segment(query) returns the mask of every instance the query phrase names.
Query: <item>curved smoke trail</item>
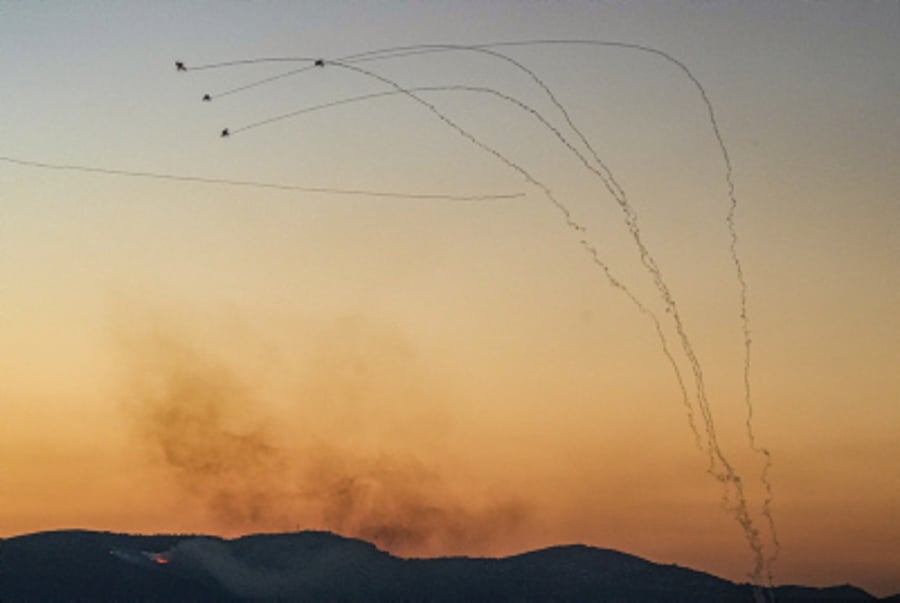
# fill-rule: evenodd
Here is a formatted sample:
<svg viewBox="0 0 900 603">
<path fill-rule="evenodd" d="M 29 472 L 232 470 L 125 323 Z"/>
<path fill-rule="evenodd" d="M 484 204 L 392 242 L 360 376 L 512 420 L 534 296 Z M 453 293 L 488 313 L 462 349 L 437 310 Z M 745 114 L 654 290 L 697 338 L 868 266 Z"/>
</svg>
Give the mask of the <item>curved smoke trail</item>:
<svg viewBox="0 0 900 603">
<path fill-rule="evenodd" d="M 592 171 L 602 177 L 554 125 L 547 121 L 545 117 L 531 106 L 513 97 L 492 88 L 458 85 L 448 86 L 425 86 L 386 91 L 346 98 L 300 109 L 235 128 L 230 128 L 231 136 L 245 131 L 297 116 L 331 108 L 342 105 L 384 97 L 412 93 L 457 91 L 488 94 L 514 105 L 531 115 L 552 133 Z M 687 415 L 688 422 L 698 448 L 702 449 L 700 434 L 697 428 L 693 412 L 681 372 L 670 350 L 668 342 L 657 316 L 641 302 L 610 273 L 593 247 L 587 246 L 585 241 L 579 241 L 592 257 L 592 261 L 607 273 L 607 279 L 617 288 L 622 289 L 638 310 L 652 321 L 664 354 L 674 372 Z M 614 180 L 603 179 L 604 183 L 611 192 L 616 184 Z M 711 449 L 707 451 L 712 463 L 713 453 Z"/>
<path fill-rule="evenodd" d="M 525 73 L 541 87 L 588 150 L 602 172 L 593 166 L 561 133 L 534 110 L 515 99 L 489 89 L 478 90 L 503 96 L 536 116 L 580 159 L 587 169 L 599 177 L 618 204 L 637 247 L 643 264 L 650 274 L 674 323 L 685 354 L 691 365 L 697 389 L 698 404 L 705 423 L 711 460 L 711 473 L 713 456 L 722 465 L 724 473 L 714 474 L 719 481 L 734 488 L 737 502 L 733 511 L 757 557 L 757 564 L 752 577 L 758 580 L 763 567 L 766 566 L 770 585 L 772 580 L 771 564 L 777 557 L 779 545 L 771 512 L 772 491 L 768 476 L 771 460 L 770 451 L 757 447 L 752 427 L 753 410 L 750 395 L 750 329 L 746 306 L 747 288 L 737 250 L 737 234 L 734 220 L 737 204 L 733 183 L 731 163 L 706 91 L 690 70 L 680 61 L 660 50 L 636 44 L 582 40 L 542 40 L 465 46 L 447 45 L 424 45 L 400 47 L 352 55 L 341 61 L 327 61 L 332 65 L 348 68 L 391 85 L 399 93 L 404 93 L 423 105 L 471 141 L 521 173 L 531 183 L 544 188 L 520 168 L 464 131 L 412 91 L 374 73 L 352 67 L 350 63 L 453 50 L 470 50 L 485 53 L 510 63 Z M 699 90 L 726 166 L 730 205 L 727 223 L 731 238 L 730 251 L 739 282 L 741 295 L 741 316 L 745 351 L 744 374 L 745 402 L 748 414 L 745 422 L 751 449 L 766 456 L 766 464 L 762 477 L 767 493 L 762 514 L 767 518 L 775 549 L 775 554 L 764 561 L 758 535 L 749 518 L 740 478 L 725 458 L 718 444 L 713 421 L 706 396 L 702 370 L 682 322 L 676 303 L 655 260 L 642 241 L 636 215 L 622 188 L 550 89 L 535 73 L 517 61 L 503 54 L 489 50 L 490 47 L 537 45 L 539 44 L 582 44 L 628 48 L 658 55 L 679 67 Z M 216 94 L 222 96 L 251 88 L 313 68 L 308 66 Z M 574 223 L 568 210 L 549 195 L 550 200 L 564 213 L 568 225 L 580 231 L 585 230 Z M 246 129 L 311 110 L 306 109 L 240 128 Z M 232 62 L 203 66 L 195 69 L 205 69 L 236 64 Z M 271 62 L 267 59 L 251 59 L 237 63 Z M 590 249 L 595 263 L 599 260 L 595 250 Z M 657 332 L 664 338 L 656 320 Z M 324 62 L 320 59 L 315 61 L 320 67 Z M 373 98 L 384 93 L 364 97 Z"/>
<path fill-rule="evenodd" d="M 745 427 L 750 447 L 756 453 L 766 457 L 761 477 L 766 493 L 762 514 L 766 518 L 773 542 L 774 552 L 767 560 L 767 571 L 770 584 L 772 580 L 771 567 L 779 555 L 780 544 L 771 510 L 774 494 L 769 475 L 772 465 L 771 451 L 757 445 L 753 427 L 753 411 L 750 376 L 752 343 L 747 305 L 748 289 L 741 260 L 737 250 L 738 236 L 735 221 L 737 207 L 732 164 L 718 124 L 713 106 L 703 85 L 686 65 L 668 53 L 646 45 L 611 41 L 587 40 L 529 40 L 523 41 L 490 43 L 475 45 L 423 44 L 392 47 L 348 55 L 338 60 L 342 63 L 355 63 L 454 51 L 470 51 L 485 54 L 509 63 L 529 76 L 544 92 L 560 112 L 568 125 L 586 147 L 603 174 L 587 166 L 599 177 L 620 206 L 633 237 L 638 238 L 637 216 L 628 202 L 624 191 L 588 140 L 574 123 L 568 112 L 545 83 L 535 73 L 520 62 L 491 48 L 549 45 L 582 45 L 619 48 L 652 54 L 676 66 L 691 82 L 700 94 L 725 167 L 725 176 L 730 204 L 726 222 L 730 238 L 729 250 L 739 286 L 740 312 L 744 350 L 743 378 L 746 413 Z M 321 59 L 306 57 L 279 57 L 275 58 L 259 58 L 204 65 L 191 69 L 198 70 L 230 66 L 277 62 L 309 62 L 309 65 L 205 97 L 209 100 L 247 90 L 313 69 Z M 653 258 L 641 251 L 642 262 L 652 272 L 655 266 Z M 693 422 L 693 416 L 689 415 L 692 431 L 696 431 Z M 297 113 L 272 118 L 276 121 Z M 251 126 L 264 125 L 265 121 Z M 583 162 L 584 157 L 575 151 Z M 564 140 L 569 149 L 575 150 Z"/>
<path fill-rule="evenodd" d="M 486 195 L 459 195 L 420 193 L 411 193 L 324 187 L 312 187 L 255 181 L 225 179 L 155 172 L 138 171 L 72 164 L 62 164 L 28 160 L 7 156 L 0 156 L 0 162 L 26 167 L 60 171 L 70 171 L 95 174 L 185 182 L 288 191 L 295 191 L 341 195 L 377 197 L 386 198 L 459 201 L 483 201 L 512 199 L 523 197 L 524 193 L 517 193 Z"/>
</svg>

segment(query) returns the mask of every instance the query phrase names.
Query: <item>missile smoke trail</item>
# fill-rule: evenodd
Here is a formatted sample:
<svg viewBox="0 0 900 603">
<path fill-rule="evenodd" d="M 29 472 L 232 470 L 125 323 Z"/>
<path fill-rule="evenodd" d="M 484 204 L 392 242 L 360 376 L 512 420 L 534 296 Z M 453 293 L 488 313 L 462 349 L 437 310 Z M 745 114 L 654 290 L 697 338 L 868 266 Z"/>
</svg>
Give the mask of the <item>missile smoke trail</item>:
<svg viewBox="0 0 900 603">
<path fill-rule="evenodd" d="M 740 314 L 745 347 L 744 376 L 745 404 L 747 410 L 746 429 L 751 448 L 756 452 L 765 456 L 766 462 L 762 477 L 767 493 L 763 513 L 767 518 L 775 546 L 774 561 L 780 547 L 770 509 L 773 494 L 768 475 L 771 465 L 771 455 L 768 450 L 757 446 L 752 424 L 753 414 L 750 383 L 751 338 L 747 305 L 747 286 L 737 248 L 738 237 L 734 220 L 737 207 L 732 165 L 712 104 L 704 87 L 688 67 L 670 54 L 656 48 L 634 43 L 592 40 L 529 40 L 523 41 L 490 43 L 474 45 L 424 44 L 392 47 L 344 56 L 337 60 L 343 63 L 354 63 L 453 51 L 467 51 L 483 53 L 511 64 L 528 75 L 547 95 L 588 150 L 605 175 L 598 174 L 620 205 L 631 225 L 636 226 L 636 216 L 625 198 L 624 192 L 586 138 L 572 120 L 569 114 L 549 88 L 535 73 L 513 58 L 490 49 L 494 48 L 548 45 L 581 45 L 619 48 L 646 53 L 659 57 L 675 66 L 686 75 L 698 91 L 705 106 L 710 124 L 723 160 L 730 204 L 726 221 L 731 239 L 730 252 L 740 289 Z M 250 59 L 205 65 L 190 69 L 199 70 L 230 66 L 277 62 L 315 62 L 320 60 L 306 57 L 278 57 Z M 213 98 L 232 94 L 313 69 L 313 64 L 212 95 Z"/>
<path fill-rule="evenodd" d="M 347 104 L 409 93 L 459 91 L 489 94 L 515 105 L 535 118 L 589 167 L 585 158 L 569 142 L 559 130 L 545 119 L 537 110 L 517 99 L 491 88 L 457 85 L 450 86 L 428 86 L 386 91 L 346 98 L 301 109 L 229 130 L 232 135 L 300 115 Z M 586 240 L 579 241 L 592 257 L 592 261 L 607 273 L 607 278 L 613 286 L 622 290 L 642 314 L 648 317 L 653 323 L 663 351 L 675 375 L 687 414 L 688 422 L 697 446 L 702 449 L 701 438 L 695 422 L 693 411 L 681 373 L 671 353 L 668 342 L 657 316 L 641 302 L 610 273 L 608 267 L 600 259 L 595 248 L 587 245 Z M 603 180 L 612 193 L 612 186 L 617 186 L 616 182 Z"/>
<path fill-rule="evenodd" d="M 747 414 L 745 424 L 749 445 L 754 452 L 766 457 L 761 477 L 766 493 L 762 514 L 766 518 L 775 551 L 767 561 L 767 572 L 771 583 L 771 567 L 778 557 L 780 546 L 771 506 L 774 495 L 769 475 L 772 464 L 770 451 L 757 445 L 753 429 L 753 413 L 750 372 L 752 342 L 747 307 L 747 286 L 741 261 L 737 251 L 738 236 L 734 220 L 737 206 L 731 161 L 718 124 L 712 104 L 704 87 L 689 68 L 670 54 L 655 48 L 638 44 L 589 40 L 533 40 L 528 41 L 491 43 L 471 46 L 440 44 L 424 44 L 393 47 L 349 55 L 338 60 L 343 63 L 354 63 L 454 51 L 466 51 L 482 53 L 506 62 L 528 75 L 544 92 L 560 112 L 568 125 L 588 150 L 602 174 L 588 164 L 585 159 L 555 128 L 551 128 L 557 136 L 600 179 L 619 205 L 625 217 L 626 223 L 637 244 L 642 262 L 651 273 L 658 272 L 658 267 L 641 242 L 636 213 L 628 201 L 624 191 L 583 133 L 574 123 L 570 115 L 551 90 L 534 72 L 518 61 L 490 48 L 545 45 L 580 45 L 616 47 L 655 55 L 674 65 L 687 76 L 700 94 L 725 167 L 725 176 L 730 204 L 726 221 L 731 241 L 729 248 L 740 290 L 740 316 L 742 327 L 744 351 L 744 400 Z M 221 92 L 210 97 L 215 98 L 240 92 L 313 69 L 322 60 L 302 57 L 280 57 L 251 59 L 201 66 L 192 69 L 206 69 L 236 65 L 277 62 L 306 61 L 312 64 Z M 688 419 L 695 438 L 699 439 L 690 409 Z M 265 120 L 240 129 L 248 129 L 270 122 Z M 278 121 L 300 112 L 275 117 L 270 121 Z M 539 114 L 541 122 L 548 123 Z"/>
<path fill-rule="evenodd" d="M 641 248 L 641 254 L 646 266 L 651 272 L 669 311 L 674 317 L 681 341 L 693 369 L 698 392 L 698 402 L 705 422 L 709 447 L 726 472 L 715 476 L 722 484 L 735 488 L 736 506 L 730 509 L 741 526 L 756 557 L 753 579 L 758 580 L 763 563 L 762 549 L 758 534 L 753 525 L 747 509 L 746 499 L 740 479 L 723 454 L 717 440 L 713 420 L 706 397 L 702 371 L 677 312 L 677 307 L 658 269 L 630 223 L 632 234 Z M 560 202 L 544 184 L 536 180 L 525 170 L 491 147 L 483 143 L 443 114 L 432 104 L 387 78 L 355 66 L 329 62 L 390 85 L 398 92 L 406 95 L 422 105 L 471 142 L 493 155 L 508 166 L 520 173 L 530 183 L 541 189 L 545 195 L 563 214 L 568 226 L 581 233 L 585 231 L 584 227 L 575 222 L 569 209 Z M 612 278 L 606 265 L 600 262 L 609 281 L 615 286 L 621 284 L 617 279 Z M 582 239 L 582 245 L 588 249 L 595 261 L 599 260 L 597 252 Z"/>
<path fill-rule="evenodd" d="M 651 271 L 655 283 L 674 322 L 684 350 L 693 370 L 697 389 L 698 404 L 706 426 L 708 442 L 724 471 L 724 475 L 716 475 L 717 479 L 725 485 L 734 488 L 736 501 L 731 511 L 742 528 L 756 559 L 752 577 L 758 582 L 765 562 L 758 532 L 753 526 L 740 478 L 724 455 L 718 443 L 712 415 L 706 395 L 702 369 L 677 311 L 677 306 L 655 263 L 642 243 L 636 230 L 632 228 L 632 235 L 641 248 L 641 254 L 647 268 Z M 538 181 L 523 168 L 509 159 L 492 147 L 482 142 L 438 110 L 435 106 L 414 93 L 408 91 L 394 81 L 368 70 L 352 65 L 328 62 L 382 82 L 396 89 L 423 106 L 463 136 L 519 173 L 531 184 L 539 187 L 564 216 L 568 226 L 577 232 L 583 233 L 587 230 L 574 220 L 569 209 L 555 197 L 546 185 Z M 582 246 L 594 249 L 582 238 Z M 592 256 L 597 257 L 596 251 L 592 251 Z"/>
<path fill-rule="evenodd" d="M 511 57 L 486 47 L 451 45 L 420 45 L 411 47 L 403 47 L 354 55 L 339 62 L 348 64 L 359 62 L 392 58 L 399 58 L 413 54 L 449 51 L 464 51 L 480 53 L 507 62 L 530 77 L 544 92 L 563 116 L 566 122 L 589 151 L 596 162 L 605 173 L 598 175 L 615 199 L 630 210 L 630 205 L 621 202 L 625 195 L 624 191 L 612 177 L 610 170 L 595 151 L 590 143 L 573 121 L 569 113 L 541 78 L 523 64 Z M 210 100 L 237 93 L 308 71 L 324 64 L 323 59 L 315 59 L 311 65 L 259 80 L 215 94 L 207 94 L 203 100 Z M 558 138 L 571 149 L 588 168 L 593 170 L 581 153 L 574 148 L 563 135 L 536 111 L 507 96 L 506 100 L 518 103 L 536 116 L 555 133 Z M 265 59 L 253 59 L 248 62 L 270 62 Z M 310 61 L 310 58 L 296 58 L 295 61 Z M 264 121 L 242 129 L 241 130 L 268 122 Z M 272 119 L 279 120 L 289 116 L 284 115 Z M 238 64 L 247 64 L 243 61 Z"/>
<path fill-rule="evenodd" d="M 71 164 L 62 164 L 28 160 L 7 156 L 0 156 L 0 162 L 27 167 L 60 171 L 70 171 L 95 174 L 208 184 L 263 189 L 331 194 L 353 196 L 364 196 L 386 198 L 459 201 L 484 201 L 513 199 L 523 197 L 524 193 L 516 193 L 485 195 L 461 195 L 418 193 L 410 193 L 324 187 L 312 187 L 255 181 L 225 179 L 165 173 L 127 170 L 102 167 Z"/>
<path fill-rule="evenodd" d="M 560 132 L 538 113 L 523 103 L 496 91 L 468 87 L 470 91 L 490 92 L 505 98 L 533 114 L 560 139 L 605 186 L 620 207 L 643 264 L 650 274 L 667 310 L 671 315 L 684 352 L 691 366 L 697 390 L 698 403 L 705 425 L 711 462 L 708 470 L 727 487 L 733 487 L 736 495 L 736 506 L 730 509 L 743 528 L 748 541 L 756 556 L 756 565 L 752 577 L 758 581 L 765 565 L 770 585 L 772 581 L 771 565 L 777 557 L 779 545 L 771 511 L 772 489 L 768 477 L 771 460 L 770 451 L 757 447 L 752 427 L 753 411 L 750 394 L 750 329 L 746 305 L 747 287 L 737 249 L 737 234 L 734 220 L 737 204 L 733 183 L 731 163 L 706 91 L 686 66 L 666 53 L 652 48 L 634 44 L 580 40 L 546 40 L 541 41 L 498 43 L 467 47 L 444 45 L 423 45 L 412 47 L 399 47 L 350 56 L 343 61 L 328 61 L 328 64 L 353 70 L 387 84 L 421 104 L 472 142 L 520 173 L 532 184 L 543 190 L 545 194 L 564 215 L 568 225 L 577 231 L 584 232 L 584 228 L 574 222 L 568 209 L 555 199 L 547 188 L 494 149 L 482 143 L 438 111 L 433 105 L 420 98 L 416 93 L 439 88 L 404 89 L 399 84 L 368 71 L 355 67 L 350 63 L 453 50 L 472 50 L 485 53 L 510 63 L 526 73 L 541 87 L 588 150 L 600 170 L 593 166 Z M 536 45 L 539 44 L 585 44 L 626 48 L 654 54 L 678 66 L 697 87 L 706 106 L 709 118 L 725 164 L 730 204 L 727 223 L 731 239 L 730 252 L 741 290 L 741 317 L 745 351 L 744 372 L 745 402 L 748 414 L 745 424 L 751 448 L 767 458 L 762 478 L 767 494 L 762 513 L 768 520 L 776 553 L 764 561 L 759 536 L 750 519 L 740 478 L 723 454 L 717 440 L 713 419 L 706 395 L 702 368 L 685 329 L 675 301 L 654 258 L 642 241 L 635 211 L 628 201 L 624 191 L 553 93 L 535 73 L 510 57 L 487 49 L 491 47 Z M 603 269 L 612 285 L 626 292 L 641 312 L 652 316 L 609 272 L 594 249 L 581 240 L 582 245 L 590 252 L 595 263 Z M 305 67 L 223 92 L 216 96 L 234 93 L 310 69 Z M 320 106 L 280 116 L 241 128 L 237 131 L 324 107 Z M 665 344 L 665 338 L 657 320 L 652 317 L 666 353 L 677 372 L 677 368 Z M 268 62 L 265 58 L 203 66 L 203 69 L 239 63 Z M 386 95 L 381 93 L 327 104 L 331 106 Z M 723 467 L 723 473 L 714 473 L 713 458 Z"/>
<path fill-rule="evenodd" d="M 529 41 L 487 44 L 469 47 L 473 50 L 486 53 L 512 64 L 526 74 L 541 87 L 604 172 L 606 177 L 598 174 L 625 214 L 628 225 L 640 248 L 637 216 L 626 199 L 625 193 L 587 139 L 573 122 L 569 114 L 541 79 L 532 71 L 512 58 L 487 49 L 501 47 L 567 44 L 616 47 L 648 53 L 658 56 L 679 68 L 689 79 L 699 92 L 707 112 L 707 116 L 724 164 L 729 203 L 729 208 L 726 222 L 730 238 L 729 251 L 739 286 L 740 312 L 744 351 L 743 381 L 744 387 L 744 400 L 747 414 L 745 424 L 749 445 L 754 452 L 764 456 L 765 462 L 761 477 L 767 495 L 761 512 L 767 521 L 773 544 L 773 554 L 766 560 L 768 583 L 772 584 L 772 567 L 781 550 L 774 518 L 770 512 L 774 494 L 769 475 L 772 465 L 771 453 L 768 449 L 758 446 L 753 428 L 753 408 L 751 394 L 751 351 L 752 341 L 747 305 L 748 289 L 741 260 L 737 250 L 738 240 L 735 218 L 738 204 L 733 177 L 733 167 L 711 102 L 705 88 L 689 68 L 670 54 L 655 48 L 637 44 L 583 40 L 535 40 Z M 399 52 L 438 52 L 452 50 L 463 50 L 467 47 L 444 45 L 420 45 L 393 49 Z M 372 58 L 377 60 L 382 52 L 364 53 L 352 58 L 365 59 Z M 656 263 L 641 250 L 642 261 Z"/>
<path fill-rule="evenodd" d="M 302 109 L 249 124 L 230 130 L 234 134 L 301 114 L 329 108 L 339 105 L 391 95 L 413 92 L 454 91 L 477 92 L 491 94 L 515 105 L 527 112 L 537 119 L 549 130 L 593 173 L 601 179 L 609 192 L 619 199 L 619 203 L 626 212 L 628 224 L 632 233 L 637 233 L 634 213 L 627 201 L 621 198 L 619 186 L 614 179 L 608 178 L 591 165 L 581 152 L 576 149 L 557 128 L 547 121 L 537 110 L 515 98 L 490 88 L 457 85 L 400 89 L 348 98 Z M 597 250 L 587 245 L 583 239 L 581 243 L 591 255 L 593 261 L 607 273 L 607 278 L 613 286 L 622 289 L 639 310 L 652 320 L 664 353 L 676 376 L 688 416 L 688 420 L 696 442 L 700 447 L 700 436 L 694 421 L 693 413 L 680 371 L 669 349 L 668 341 L 656 316 L 628 290 L 623 287 L 621 282 L 609 272 L 608 268 L 600 259 Z M 709 439 L 708 452 L 711 473 L 716 457 L 714 439 Z M 565 209 L 568 224 L 579 231 L 585 230 L 580 226 L 572 223 L 571 216 Z M 558 202 L 550 195 L 551 200 L 559 208 Z M 707 426 L 711 421 L 711 417 L 706 417 Z M 644 247 L 642 257 L 648 256 Z M 504 157 L 500 159 L 510 165 Z M 659 270 L 654 265 L 650 269 Z M 717 479 L 726 479 L 717 475 Z M 707 428 L 707 432 L 715 430 Z M 474 140 L 480 146 L 485 147 Z"/>
<path fill-rule="evenodd" d="M 539 188 L 550 201 L 563 215 L 568 226 L 577 232 L 583 233 L 587 230 L 575 221 L 569 209 L 557 199 L 546 185 L 536 179 L 528 172 L 495 149 L 484 143 L 444 115 L 432 104 L 417 96 L 413 90 L 401 87 L 393 81 L 363 69 L 349 65 L 339 64 L 345 68 L 379 80 L 392 86 L 394 90 L 388 92 L 376 93 L 354 97 L 303 109 L 230 130 L 233 134 L 300 114 L 328 108 L 343 104 L 396 94 L 406 95 L 427 108 L 440 119 L 474 144 L 492 155 L 524 177 L 529 183 Z M 682 375 L 669 348 L 667 339 L 658 318 L 619 279 L 615 277 L 606 263 L 602 261 L 596 249 L 583 238 L 579 242 L 590 255 L 594 264 L 601 268 L 610 284 L 624 293 L 640 312 L 652 321 L 664 353 L 674 371 L 688 415 L 689 423 L 699 447 L 700 438 L 693 417 Z M 581 156 L 568 142 L 563 135 L 536 110 L 516 99 L 492 89 L 466 86 L 442 86 L 440 87 L 423 87 L 414 90 L 421 91 L 434 91 L 457 90 L 492 94 L 517 105 L 537 118 L 574 152 Z"/>
<path fill-rule="evenodd" d="M 750 447 L 756 453 L 764 456 L 765 462 L 761 477 L 767 495 L 761 512 L 767 521 L 773 545 L 773 553 L 766 561 L 768 580 L 772 585 L 772 566 L 778 558 L 780 547 L 776 525 L 771 510 L 774 494 L 769 474 L 772 466 L 771 451 L 757 445 L 753 427 L 753 409 L 751 393 L 751 360 L 752 342 L 749 316 L 747 307 L 748 289 L 741 260 L 737 249 L 738 239 L 735 218 L 738 205 L 733 178 L 733 166 L 712 105 L 705 87 L 686 65 L 668 53 L 652 47 L 638 44 L 589 40 L 532 40 L 481 45 L 478 48 L 490 48 L 547 45 L 579 45 L 617 47 L 651 54 L 660 57 L 678 68 L 684 73 L 699 92 L 725 167 L 725 179 L 728 191 L 729 207 L 726 223 L 731 241 L 729 249 L 739 287 L 740 311 L 744 350 L 743 380 L 744 384 L 744 401 L 747 413 L 745 427 Z M 581 139 L 598 162 L 602 165 L 588 142 L 569 119 L 565 110 L 554 99 L 554 103 L 562 111 L 568 123 Z"/>
</svg>

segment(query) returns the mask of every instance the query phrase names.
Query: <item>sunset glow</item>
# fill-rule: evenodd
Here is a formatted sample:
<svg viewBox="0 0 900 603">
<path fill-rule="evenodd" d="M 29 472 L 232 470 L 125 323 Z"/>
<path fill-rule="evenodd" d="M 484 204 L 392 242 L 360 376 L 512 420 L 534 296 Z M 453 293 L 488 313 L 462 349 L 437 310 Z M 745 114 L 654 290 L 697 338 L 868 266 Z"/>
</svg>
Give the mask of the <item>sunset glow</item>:
<svg viewBox="0 0 900 603">
<path fill-rule="evenodd" d="M 894 3 L 500 3 L 269 3 L 111 4 L 17 3 L 0 4 L 0 367 L 0 537 L 60 528 L 225 535 L 315 529 L 359 537 L 402 556 L 505 555 L 556 544 L 587 543 L 690 567 L 739 581 L 857 585 L 878 596 L 900 592 L 900 271 L 898 6 Z M 530 39 L 556 42 L 519 46 L 473 46 Z"/>
</svg>

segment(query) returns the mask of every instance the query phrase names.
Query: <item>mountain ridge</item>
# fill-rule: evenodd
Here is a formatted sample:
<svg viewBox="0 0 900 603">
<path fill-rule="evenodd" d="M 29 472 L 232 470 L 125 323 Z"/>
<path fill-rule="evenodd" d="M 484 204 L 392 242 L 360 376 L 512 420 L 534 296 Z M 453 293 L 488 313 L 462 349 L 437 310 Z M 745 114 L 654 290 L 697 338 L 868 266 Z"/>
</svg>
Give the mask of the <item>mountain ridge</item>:
<svg viewBox="0 0 900 603">
<path fill-rule="evenodd" d="M 402 558 L 391 554 L 366 541 L 323 531 L 251 534 L 230 539 L 196 534 L 165 534 L 147 535 L 81 530 L 55 530 L 0 539 L 0 601 L 227 601 L 610 601 L 633 602 L 718 601 L 754 601 L 754 588 L 748 584 L 737 584 L 711 574 L 672 564 L 659 564 L 628 553 L 580 544 L 557 545 L 503 557 L 476 557 Z M 780 602 L 807 601 L 897 601 L 898 595 L 880 600 L 852 584 L 821 588 L 784 584 L 764 593 Z"/>
</svg>

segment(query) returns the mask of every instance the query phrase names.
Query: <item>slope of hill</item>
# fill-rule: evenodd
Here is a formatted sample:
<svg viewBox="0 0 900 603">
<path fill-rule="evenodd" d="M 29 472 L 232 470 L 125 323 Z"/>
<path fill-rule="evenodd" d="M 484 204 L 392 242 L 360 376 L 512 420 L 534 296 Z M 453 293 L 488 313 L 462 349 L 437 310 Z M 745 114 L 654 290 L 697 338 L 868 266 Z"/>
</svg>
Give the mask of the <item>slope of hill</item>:
<svg viewBox="0 0 900 603">
<path fill-rule="evenodd" d="M 473 558 L 402 559 L 381 551 L 369 543 L 324 532 L 254 535 L 228 540 L 213 537 L 168 535 L 144 536 L 82 531 L 57 531 L 21 536 L 0 541 L 0 601 L 232 601 L 255 600 L 302 601 L 563 601 L 672 602 L 683 601 L 752 602 L 752 588 L 676 565 L 662 565 L 616 551 L 577 545 L 555 547 L 499 559 Z M 781 586 L 773 590 L 777 601 L 874 601 L 878 599 L 853 586 L 823 588 Z"/>
</svg>

